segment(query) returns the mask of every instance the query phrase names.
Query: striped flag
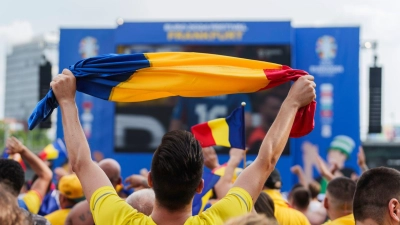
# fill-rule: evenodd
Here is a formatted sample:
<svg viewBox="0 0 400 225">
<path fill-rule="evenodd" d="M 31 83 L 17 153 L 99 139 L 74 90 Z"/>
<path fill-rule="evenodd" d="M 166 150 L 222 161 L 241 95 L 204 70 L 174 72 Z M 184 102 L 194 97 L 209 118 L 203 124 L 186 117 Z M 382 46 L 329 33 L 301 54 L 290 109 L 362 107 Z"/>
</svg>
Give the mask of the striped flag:
<svg viewBox="0 0 400 225">
<path fill-rule="evenodd" d="M 76 77 L 77 90 L 84 93 L 103 99 L 118 102 L 137 102 L 173 96 L 192 97 L 201 97 L 240 93 L 250 93 L 274 87 L 307 74 L 305 71 L 292 69 L 287 66 L 261 61 L 211 54 L 183 52 L 159 52 L 157 53 L 131 54 L 125 55 L 110 54 L 81 60 L 68 68 Z M 30 130 L 38 124 L 49 117 L 54 109 L 59 106 L 52 90 L 50 90 L 45 97 L 41 100 L 33 111 L 28 122 Z M 301 126 L 295 128 L 301 130 L 292 130 L 295 136 L 304 135 L 312 131 L 314 114 L 306 113 L 305 117 L 301 116 L 295 119 L 306 120 L 307 124 L 300 122 Z M 315 108 L 315 104 L 308 106 Z M 314 112 L 306 110 L 305 112 Z"/>
<path fill-rule="evenodd" d="M 235 109 L 228 117 L 215 119 L 207 122 L 195 125 L 191 129 L 191 130 L 196 139 L 199 141 L 202 147 L 219 146 L 230 147 L 242 149 L 245 149 L 245 135 L 244 112 L 244 105 Z"/>
</svg>

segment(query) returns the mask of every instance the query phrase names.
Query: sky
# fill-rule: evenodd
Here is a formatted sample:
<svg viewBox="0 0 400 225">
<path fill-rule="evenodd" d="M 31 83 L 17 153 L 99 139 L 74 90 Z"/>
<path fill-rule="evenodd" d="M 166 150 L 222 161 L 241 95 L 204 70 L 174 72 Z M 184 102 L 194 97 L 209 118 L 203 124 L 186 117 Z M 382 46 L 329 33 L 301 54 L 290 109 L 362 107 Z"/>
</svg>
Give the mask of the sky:
<svg viewBox="0 0 400 225">
<path fill-rule="evenodd" d="M 64 28 L 73 27 L 96 27 L 109 28 L 116 27 L 116 19 L 121 17 L 126 21 L 225 21 L 233 20 L 238 21 L 270 21 L 291 20 L 294 27 L 347 26 L 361 26 L 361 40 L 376 40 L 378 44 L 379 65 L 383 66 L 383 124 L 400 124 L 400 107 L 398 86 L 400 82 L 400 75 L 397 69 L 400 58 L 400 0 L 337 0 L 333 1 L 313 0 L 245 0 L 203 0 L 199 1 L 177 0 L 81 0 L 56 1 L 52 0 L 25 1 L 13 0 L 1 0 L 0 5 L 0 118 L 3 118 L 5 60 L 6 54 L 10 52 L 11 46 L 28 40 L 34 36 L 46 32 L 58 31 L 60 27 Z M 361 133 L 366 134 L 368 111 L 368 68 L 372 63 L 372 50 L 360 50 L 360 99 Z"/>
</svg>

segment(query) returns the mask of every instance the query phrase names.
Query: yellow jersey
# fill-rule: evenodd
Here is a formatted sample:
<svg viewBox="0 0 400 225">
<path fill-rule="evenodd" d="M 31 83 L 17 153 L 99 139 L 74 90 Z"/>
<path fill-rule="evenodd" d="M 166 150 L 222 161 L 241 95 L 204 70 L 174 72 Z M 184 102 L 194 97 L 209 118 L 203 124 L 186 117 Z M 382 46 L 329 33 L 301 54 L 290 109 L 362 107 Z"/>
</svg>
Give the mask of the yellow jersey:
<svg viewBox="0 0 400 225">
<path fill-rule="evenodd" d="M 332 221 L 329 221 L 323 224 L 324 225 L 355 225 L 355 221 L 354 216 L 353 214 L 349 214 L 349 215 L 338 218 Z"/>
<path fill-rule="evenodd" d="M 42 201 L 42 200 L 41 196 L 37 192 L 33 190 L 29 190 L 26 194 L 24 194 L 22 198 L 21 198 L 27 207 L 28 211 L 34 214 L 37 214 L 40 208 Z"/>
<path fill-rule="evenodd" d="M 133 208 L 118 196 L 115 190 L 109 186 L 99 188 L 95 191 L 90 200 L 90 208 L 96 225 L 118 225 L 122 224 L 127 225 L 156 225 L 156 224 L 151 217 L 138 212 L 137 210 Z M 231 218 L 247 214 L 252 211 L 253 202 L 248 192 L 243 189 L 238 187 L 233 187 L 225 197 L 203 212 L 198 215 L 189 217 L 186 221 L 184 225 L 199 224 L 207 225 L 206 224 L 215 225 L 222 224 Z"/>
<path fill-rule="evenodd" d="M 67 217 L 71 209 L 62 209 L 55 211 L 45 216 L 46 219 L 53 225 L 64 225 Z"/>
<path fill-rule="evenodd" d="M 279 224 L 286 225 L 310 225 L 310 224 L 307 218 L 304 214 L 299 211 L 289 207 L 288 203 L 285 201 L 281 194 L 279 190 L 274 190 L 269 189 L 263 191 L 268 194 L 270 196 L 274 203 L 275 211 L 274 215 Z"/>
</svg>

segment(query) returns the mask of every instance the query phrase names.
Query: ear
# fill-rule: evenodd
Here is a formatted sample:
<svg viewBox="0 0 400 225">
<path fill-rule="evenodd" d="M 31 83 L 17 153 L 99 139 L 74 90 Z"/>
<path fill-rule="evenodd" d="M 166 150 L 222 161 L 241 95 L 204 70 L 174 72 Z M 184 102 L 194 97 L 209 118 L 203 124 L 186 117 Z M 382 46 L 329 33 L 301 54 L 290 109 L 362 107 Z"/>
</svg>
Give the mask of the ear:
<svg viewBox="0 0 400 225">
<path fill-rule="evenodd" d="M 203 190 L 204 186 L 204 180 L 203 178 L 196 189 L 196 193 L 201 194 Z"/>
<path fill-rule="evenodd" d="M 400 204 L 398 200 L 394 198 L 392 198 L 389 202 L 388 206 L 389 212 L 389 214 L 390 218 L 398 223 L 400 222 Z"/>
<path fill-rule="evenodd" d="M 153 188 L 152 176 L 151 171 L 148 173 L 147 181 L 150 188 Z"/>
<path fill-rule="evenodd" d="M 328 198 L 326 197 L 325 196 L 323 204 L 325 209 L 329 210 L 327 209 L 329 209 Z"/>
<path fill-rule="evenodd" d="M 122 178 L 120 176 L 117 181 L 117 184 L 122 184 Z"/>
<path fill-rule="evenodd" d="M 65 199 L 65 196 L 63 194 L 59 194 L 59 199 L 60 205 L 64 203 Z"/>
</svg>

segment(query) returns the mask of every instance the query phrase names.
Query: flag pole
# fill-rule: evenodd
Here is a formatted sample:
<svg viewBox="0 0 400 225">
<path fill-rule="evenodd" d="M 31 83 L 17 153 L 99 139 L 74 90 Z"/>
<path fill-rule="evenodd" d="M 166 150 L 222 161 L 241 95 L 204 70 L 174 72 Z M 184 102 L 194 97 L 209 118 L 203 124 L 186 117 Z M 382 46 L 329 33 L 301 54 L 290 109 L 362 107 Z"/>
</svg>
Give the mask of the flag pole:
<svg viewBox="0 0 400 225">
<path fill-rule="evenodd" d="M 246 102 L 242 102 L 241 104 L 242 110 L 242 119 L 243 123 L 242 134 L 242 140 L 244 144 L 245 145 L 246 141 L 245 143 L 245 120 L 244 111 L 245 113 L 244 107 L 246 106 Z M 243 169 L 247 168 L 246 167 L 246 155 L 247 151 L 246 150 L 246 146 L 244 146 L 243 145 L 244 149 L 243 147 L 244 152 L 243 163 Z"/>
</svg>

